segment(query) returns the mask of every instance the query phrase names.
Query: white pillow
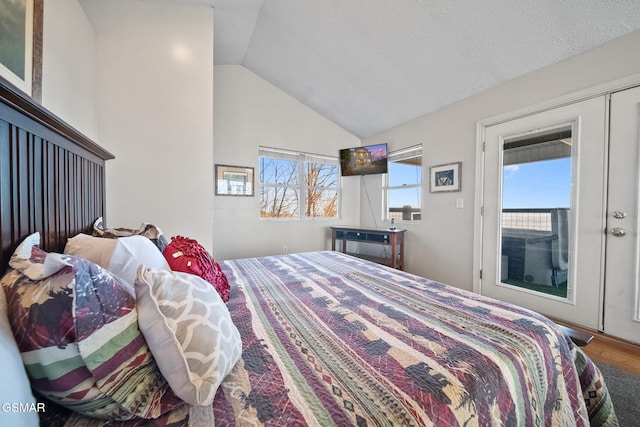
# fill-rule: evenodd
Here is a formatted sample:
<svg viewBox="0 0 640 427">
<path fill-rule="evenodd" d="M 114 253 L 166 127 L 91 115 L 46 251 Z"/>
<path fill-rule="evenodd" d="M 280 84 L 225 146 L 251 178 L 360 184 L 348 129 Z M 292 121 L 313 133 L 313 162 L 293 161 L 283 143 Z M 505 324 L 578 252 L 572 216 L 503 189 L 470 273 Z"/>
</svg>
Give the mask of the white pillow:
<svg viewBox="0 0 640 427">
<path fill-rule="evenodd" d="M 138 268 L 143 265 L 157 269 L 170 270 L 168 263 L 158 248 L 147 237 L 136 235 L 114 239 L 90 236 L 85 234 L 78 234 L 68 240 L 64 250 L 65 254 L 81 257 L 101 266 L 124 280 L 132 286 L 136 278 Z"/>
<path fill-rule="evenodd" d="M 242 350 L 242 343 L 238 330 L 232 321 L 228 309 L 213 286 L 198 276 L 187 273 L 158 270 L 140 266 L 135 284 L 139 327 L 143 334 L 161 372 L 176 395 L 191 405 L 210 405 L 213 401 L 219 385 L 240 358 Z"/>
<path fill-rule="evenodd" d="M 0 425 L 23 426 L 39 426 L 38 411 L 43 409 L 40 405 L 36 404 L 20 353 L 10 327 L 8 316 L 7 302 L 4 290 L 0 286 L 0 360 L 2 364 L 0 371 L 0 378 L 2 378 L 2 387 L 0 387 L 0 404 L 7 408 L 0 408 Z M 27 411 L 14 409 L 14 403 L 29 408 Z"/>
</svg>

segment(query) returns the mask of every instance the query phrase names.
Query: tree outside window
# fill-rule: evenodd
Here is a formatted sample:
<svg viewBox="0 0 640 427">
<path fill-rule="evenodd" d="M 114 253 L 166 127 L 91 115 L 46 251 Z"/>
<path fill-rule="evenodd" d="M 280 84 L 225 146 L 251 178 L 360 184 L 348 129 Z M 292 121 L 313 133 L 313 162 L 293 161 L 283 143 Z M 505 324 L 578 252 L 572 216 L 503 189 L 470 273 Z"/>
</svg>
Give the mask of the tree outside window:
<svg viewBox="0 0 640 427">
<path fill-rule="evenodd" d="M 260 179 L 260 218 L 267 219 L 296 219 L 319 218 L 337 218 L 339 211 L 339 172 L 338 159 L 336 158 L 270 148 L 261 147 L 259 175 Z"/>
</svg>

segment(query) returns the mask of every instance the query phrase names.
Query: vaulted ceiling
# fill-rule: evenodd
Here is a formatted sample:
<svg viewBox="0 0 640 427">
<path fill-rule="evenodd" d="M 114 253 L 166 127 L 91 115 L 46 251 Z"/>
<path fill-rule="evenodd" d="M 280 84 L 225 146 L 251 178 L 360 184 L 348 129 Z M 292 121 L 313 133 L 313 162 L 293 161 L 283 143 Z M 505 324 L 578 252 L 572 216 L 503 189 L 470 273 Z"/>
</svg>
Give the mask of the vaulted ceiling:
<svg viewBox="0 0 640 427">
<path fill-rule="evenodd" d="M 358 137 L 367 137 L 527 73 L 560 61 L 630 32 L 640 30 L 640 0 L 137 0 L 142 3 L 152 1 L 214 6 L 214 58 L 216 65 L 234 64 L 243 66 Z M 112 10 L 105 0 L 78 0 L 96 29 L 106 22 L 117 22 L 126 18 L 118 7 Z M 640 46 L 629 55 L 640 55 Z"/>
<path fill-rule="evenodd" d="M 529 72 L 564 59 L 640 28 L 640 0 L 335 0 L 192 0 L 199 3 L 212 2 L 215 9 L 214 52 L 216 65 L 240 64 L 358 137 L 366 137 L 442 107 Z M 640 55 L 640 48 L 628 54 Z"/>
</svg>

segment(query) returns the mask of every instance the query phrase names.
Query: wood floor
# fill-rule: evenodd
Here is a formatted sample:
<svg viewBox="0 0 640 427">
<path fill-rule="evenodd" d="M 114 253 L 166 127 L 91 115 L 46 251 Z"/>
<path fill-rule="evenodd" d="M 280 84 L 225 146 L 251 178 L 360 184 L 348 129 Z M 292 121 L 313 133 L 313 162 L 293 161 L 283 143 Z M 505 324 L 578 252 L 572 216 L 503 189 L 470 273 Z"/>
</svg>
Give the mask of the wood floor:
<svg viewBox="0 0 640 427">
<path fill-rule="evenodd" d="M 562 322 L 556 321 L 556 323 L 563 324 L 573 329 L 593 335 L 594 337 L 587 345 L 580 348 L 593 360 L 601 362 L 615 367 L 621 370 L 640 376 L 640 346 L 602 334 L 596 331 L 586 329 Z"/>
</svg>

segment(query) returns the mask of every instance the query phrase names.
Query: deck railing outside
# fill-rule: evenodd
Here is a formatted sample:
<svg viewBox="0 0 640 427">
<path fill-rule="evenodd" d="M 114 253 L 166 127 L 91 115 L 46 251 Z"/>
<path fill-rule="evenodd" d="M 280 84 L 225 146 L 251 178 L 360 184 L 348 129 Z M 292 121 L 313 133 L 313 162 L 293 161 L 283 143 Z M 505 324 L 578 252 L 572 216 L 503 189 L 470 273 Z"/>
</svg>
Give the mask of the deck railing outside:
<svg viewBox="0 0 640 427">
<path fill-rule="evenodd" d="M 421 209 L 412 207 L 407 205 L 402 207 L 389 207 L 389 213 L 388 215 L 389 219 L 394 219 L 400 221 L 416 221 L 421 219 Z"/>
<path fill-rule="evenodd" d="M 524 208 L 522 209 L 503 209 L 502 214 L 502 228 L 535 230 L 542 231 L 551 231 L 551 208 Z"/>
<path fill-rule="evenodd" d="M 519 208 L 517 209 L 503 209 L 502 214 L 502 228 L 537 230 L 540 231 L 551 231 L 551 208 Z M 421 208 L 404 207 L 389 207 L 389 219 L 393 218 L 398 221 L 405 220 L 420 220 L 421 214 Z"/>
</svg>

